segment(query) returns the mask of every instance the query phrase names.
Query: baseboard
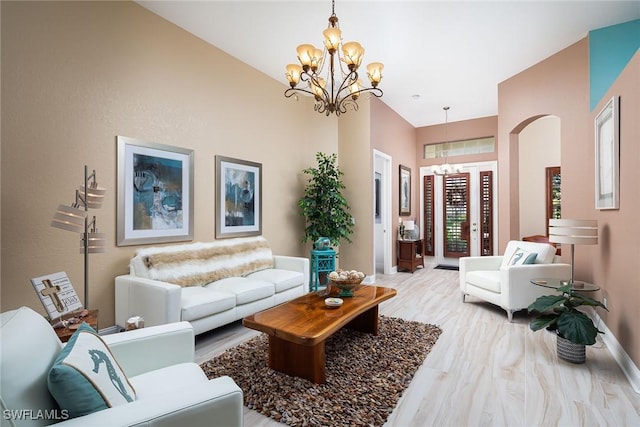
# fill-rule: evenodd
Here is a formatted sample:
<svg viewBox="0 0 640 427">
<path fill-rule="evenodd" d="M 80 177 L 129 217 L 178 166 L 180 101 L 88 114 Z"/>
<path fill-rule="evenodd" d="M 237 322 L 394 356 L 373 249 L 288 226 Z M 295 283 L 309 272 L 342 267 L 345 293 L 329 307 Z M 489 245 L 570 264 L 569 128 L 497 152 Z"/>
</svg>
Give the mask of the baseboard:
<svg viewBox="0 0 640 427">
<path fill-rule="evenodd" d="M 101 335 L 107 335 L 116 333 L 120 332 L 121 328 L 116 325 L 101 329 L 99 329 L 98 334 Z"/>
<path fill-rule="evenodd" d="M 640 394 L 640 371 L 613 334 L 596 311 L 592 311 L 591 314 L 592 319 L 599 329 L 605 333 L 600 335 L 600 336 L 610 353 L 614 358 L 628 380 L 630 384 L 636 393 Z"/>
</svg>

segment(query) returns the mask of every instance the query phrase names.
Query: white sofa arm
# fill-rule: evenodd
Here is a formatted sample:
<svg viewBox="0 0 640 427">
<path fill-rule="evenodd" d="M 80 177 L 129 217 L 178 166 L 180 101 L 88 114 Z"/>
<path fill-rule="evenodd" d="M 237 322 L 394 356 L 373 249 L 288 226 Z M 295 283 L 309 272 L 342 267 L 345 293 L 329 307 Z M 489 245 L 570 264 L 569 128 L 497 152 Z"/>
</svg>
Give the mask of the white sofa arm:
<svg viewBox="0 0 640 427">
<path fill-rule="evenodd" d="M 55 425 L 64 427 L 81 426 L 134 426 L 157 427 L 184 426 L 209 426 L 213 425 L 228 426 L 243 426 L 243 395 L 241 389 L 235 384 L 231 378 L 225 376 L 202 382 L 186 389 L 177 390 L 171 393 L 155 396 L 149 399 L 143 399 L 130 403 L 113 407 L 84 416 L 64 421 Z"/>
<path fill-rule="evenodd" d="M 128 275 L 115 277 L 115 319 L 117 325 L 124 327 L 127 319 L 133 316 L 143 316 L 146 326 L 153 326 L 181 321 L 181 287 L 170 283 Z"/>
<path fill-rule="evenodd" d="M 533 301 L 540 296 L 554 294 L 555 290 L 531 283 L 532 279 L 552 278 L 569 280 L 570 274 L 570 265 L 562 263 L 553 263 L 551 264 L 534 264 L 505 267 L 501 269 L 501 282 L 507 284 L 502 290 L 501 295 L 501 299 L 506 306 L 513 307 L 526 308 Z"/>
<path fill-rule="evenodd" d="M 299 272 L 303 274 L 305 278 L 304 288 L 306 292 L 309 288 L 309 270 L 310 266 L 308 258 L 300 257 L 286 256 L 278 255 L 274 255 L 274 268 L 279 269 L 294 271 Z"/>
<path fill-rule="evenodd" d="M 466 293 L 466 273 L 473 271 L 498 271 L 502 262 L 503 256 L 474 256 L 472 257 L 463 257 L 459 259 L 459 282 L 460 290 L 464 293 Z"/>
<path fill-rule="evenodd" d="M 187 321 L 143 328 L 116 334 L 105 335 L 101 337 L 106 343 L 125 372 L 128 377 L 181 363 L 194 361 L 195 347 L 193 327 Z"/>
</svg>

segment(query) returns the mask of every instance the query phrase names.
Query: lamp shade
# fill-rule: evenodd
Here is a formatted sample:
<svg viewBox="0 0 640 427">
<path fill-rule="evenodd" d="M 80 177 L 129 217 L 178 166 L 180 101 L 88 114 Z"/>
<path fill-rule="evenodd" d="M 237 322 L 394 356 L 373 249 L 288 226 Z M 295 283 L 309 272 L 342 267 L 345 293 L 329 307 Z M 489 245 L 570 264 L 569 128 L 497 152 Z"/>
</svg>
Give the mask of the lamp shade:
<svg viewBox="0 0 640 427">
<path fill-rule="evenodd" d="M 101 253 L 105 252 L 106 244 L 106 234 L 104 233 L 90 232 L 86 234 L 88 237 L 88 253 Z M 85 249 L 84 244 L 84 237 L 81 241 L 80 252 L 83 253 Z"/>
<path fill-rule="evenodd" d="M 598 229 L 597 220 L 584 220 L 562 219 L 549 219 L 549 241 L 553 243 L 559 243 L 583 245 L 593 245 L 598 243 Z"/>
<path fill-rule="evenodd" d="M 94 183 L 89 185 L 88 190 L 85 195 L 85 186 L 81 185 L 78 190 L 81 198 L 86 201 L 88 208 L 96 209 L 101 208 L 106 194 L 106 189 L 98 186 Z"/>
<path fill-rule="evenodd" d="M 85 223 L 85 219 L 87 215 L 87 212 L 74 206 L 59 205 L 50 226 L 65 230 L 80 233 L 84 232 Z"/>
</svg>

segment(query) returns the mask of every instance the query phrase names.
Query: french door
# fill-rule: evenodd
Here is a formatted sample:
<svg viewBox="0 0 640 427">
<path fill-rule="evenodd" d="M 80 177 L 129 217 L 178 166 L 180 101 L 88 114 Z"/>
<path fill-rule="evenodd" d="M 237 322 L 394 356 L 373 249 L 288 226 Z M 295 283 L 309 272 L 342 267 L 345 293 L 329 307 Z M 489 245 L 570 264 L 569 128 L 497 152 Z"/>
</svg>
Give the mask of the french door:
<svg viewBox="0 0 640 427">
<path fill-rule="evenodd" d="M 425 254 L 434 256 L 436 264 L 457 265 L 459 258 L 465 256 L 492 255 L 497 236 L 495 229 L 497 214 L 497 201 L 495 189 L 497 185 L 495 162 L 487 162 L 463 166 L 462 172 L 443 176 L 433 174 L 430 168 L 421 168 L 422 217 Z"/>
</svg>

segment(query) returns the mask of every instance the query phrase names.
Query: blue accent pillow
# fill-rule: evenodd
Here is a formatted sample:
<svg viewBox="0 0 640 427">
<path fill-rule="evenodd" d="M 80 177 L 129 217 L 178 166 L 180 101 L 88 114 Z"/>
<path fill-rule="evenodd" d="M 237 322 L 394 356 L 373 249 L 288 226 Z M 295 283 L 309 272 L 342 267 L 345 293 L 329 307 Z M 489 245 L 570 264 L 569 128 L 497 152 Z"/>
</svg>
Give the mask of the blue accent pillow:
<svg viewBox="0 0 640 427">
<path fill-rule="evenodd" d="M 83 323 L 72 336 L 55 361 L 48 375 L 48 385 L 49 391 L 61 408 L 68 411 L 70 418 L 81 416 L 122 404 L 134 401 L 136 397 L 135 391 L 105 343 L 88 324 Z"/>
</svg>

